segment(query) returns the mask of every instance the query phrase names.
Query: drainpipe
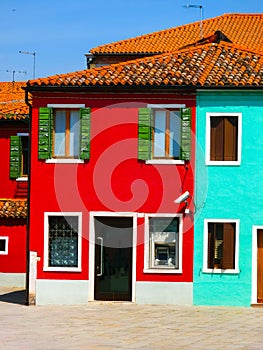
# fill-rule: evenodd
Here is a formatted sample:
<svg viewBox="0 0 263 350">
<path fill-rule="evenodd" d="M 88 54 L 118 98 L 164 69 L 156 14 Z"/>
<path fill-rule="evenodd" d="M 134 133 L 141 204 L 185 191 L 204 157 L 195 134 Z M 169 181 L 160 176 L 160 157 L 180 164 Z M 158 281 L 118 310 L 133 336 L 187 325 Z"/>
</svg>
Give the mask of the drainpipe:
<svg viewBox="0 0 263 350">
<path fill-rule="evenodd" d="M 32 132 L 31 128 L 32 122 L 31 124 L 32 116 L 32 106 L 29 102 L 28 96 L 28 92 L 26 89 L 25 102 L 29 107 L 29 147 L 28 158 L 29 156 L 28 165 L 29 169 L 28 174 L 28 183 L 27 204 L 27 215 L 26 236 L 26 298 L 25 305 L 30 305 L 29 287 L 29 283 L 30 261 L 30 210 L 30 198 L 31 176 L 31 141 L 32 143 L 31 136 Z"/>
</svg>

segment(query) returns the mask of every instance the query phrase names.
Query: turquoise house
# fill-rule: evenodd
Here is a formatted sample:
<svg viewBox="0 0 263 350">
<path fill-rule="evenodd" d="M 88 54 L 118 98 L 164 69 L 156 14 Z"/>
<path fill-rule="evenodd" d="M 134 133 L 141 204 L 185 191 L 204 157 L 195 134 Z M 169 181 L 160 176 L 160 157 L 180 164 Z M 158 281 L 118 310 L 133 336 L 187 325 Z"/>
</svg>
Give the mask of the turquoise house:
<svg viewBox="0 0 263 350">
<path fill-rule="evenodd" d="M 250 90 L 202 90 L 197 91 L 196 142 L 195 217 L 194 268 L 194 305 L 201 305 L 248 306 L 263 302 L 263 268 L 262 264 L 263 230 L 263 216 L 262 212 L 263 192 L 263 91 L 258 89 Z"/>
</svg>

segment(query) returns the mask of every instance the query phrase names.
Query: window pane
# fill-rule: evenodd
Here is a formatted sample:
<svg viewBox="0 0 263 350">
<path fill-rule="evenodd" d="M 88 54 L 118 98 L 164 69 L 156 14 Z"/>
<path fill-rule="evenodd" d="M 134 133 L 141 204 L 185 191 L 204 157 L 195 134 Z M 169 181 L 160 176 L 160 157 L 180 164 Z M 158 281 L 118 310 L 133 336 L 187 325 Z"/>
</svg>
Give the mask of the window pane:
<svg viewBox="0 0 263 350">
<path fill-rule="evenodd" d="M 49 219 L 49 267 L 78 267 L 78 217 L 73 216 L 69 217 L 55 216 L 50 216 Z"/>
<path fill-rule="evenodd" d="M 157 157 L 165 157 L 165 140 L 166 120 L 166 112 L 164 111 L 155 111 L 155 116 L 154 135 L 154 156 Z"/>
<path fill-rule="evenodd" d="M 181 121 L 180 116 L 178 112 L 173 111 L 173 112 L 170 113 L 170 146 L 169 155 L 170 157 L 179 158 L 180 154 L 180 146 L 181 126 Z"/>
<path fill-rule="evenodd" d="M 0 252 L 5 252 L 6 250 L 6 239 L 0 239 Z"/>
<path fill-rule="evenodd" d="M 235 269 L 235 241 L 236 223 L 208 223 L 208 252 L 207 267 L 213 269 Z"/>
<path fill-rule="evenodd" d="M 28 165 L 29 157 L 29 137 L 27 136 L 23 136 L 21 137 L 22 147 L 22 175 L 28 175 L 29 171 L 29 163 Z"/>
<path fill-rule="evenodd" d="M 57 156 L 65 156 L 65 142 L 66 122 L 66 112 L 64 111 L 56 111 L 55 124 L 55 128 L 54 147 L 54 155 Z"/>
<path fill-rule="evenodd" d="M 80 133 L 80 132 L 79 111 L 71 111 L 70 116 L 70 154 L 68 155 L 75 157 L 79 155 Z"/>
<path fill-rule="evenodd" d="M 151 218 L 149 227 L 150 227 L 150 263 L 150 267 L 159 268 L 178 268 L 179 256 L 179 238 L 178 227 L 179 223 L 177 218 Z"/>
</svg>

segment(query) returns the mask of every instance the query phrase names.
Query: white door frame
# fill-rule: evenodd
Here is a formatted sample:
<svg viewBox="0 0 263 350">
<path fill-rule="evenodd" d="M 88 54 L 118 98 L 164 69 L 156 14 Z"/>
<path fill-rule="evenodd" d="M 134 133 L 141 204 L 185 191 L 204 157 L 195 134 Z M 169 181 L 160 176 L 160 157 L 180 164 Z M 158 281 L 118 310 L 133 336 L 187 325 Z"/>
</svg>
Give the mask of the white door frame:
<svg viewBox="0 0 263 350">
<path fill-rule="evenodd" d="M 132 232 L 133 236 L 132 257 L 132 301 L 135 302 L 135 293 L 136 271 L 136 259 L 137 237 L 137 213 L 131 212 L 105 212 L 102 211 L 98 212 L 90 212 L 89 229 L 89 284 L 88 301 L 94 301 L 95 273 L 95 228 L 94 221 L 95 217 L 133 217 L 133 228 Z"/>
<path fill-rule="evenodd" d="M 251 304 L 257 304 L 257 232 L 260 228 L 261 229 L 263 230 L 263 226 L 259 226 L 253 225 L 252 228 L 252 279 L 251 298 Z"/>
</svg>

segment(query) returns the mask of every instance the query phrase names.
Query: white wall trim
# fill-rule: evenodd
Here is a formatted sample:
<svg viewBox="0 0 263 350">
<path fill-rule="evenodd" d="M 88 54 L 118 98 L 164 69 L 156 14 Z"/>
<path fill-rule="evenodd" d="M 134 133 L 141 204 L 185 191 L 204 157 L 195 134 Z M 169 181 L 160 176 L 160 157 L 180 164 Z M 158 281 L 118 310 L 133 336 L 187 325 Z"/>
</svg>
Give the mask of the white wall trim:
<svg viewBox="0 0 263 350">
<path fill-rule="evenodd" d="M 240 224 L 240 220 L 238 219 L 216 219 L 212 218 L 214 219 L 204 219 L 204 223 L 203 244 L 203 266 L 202 273 L 219 274 L 238 274 L 240 273 L 239 266 L 239 246 Z M 219 269 L 211 269 L 207 268 L 207 262 L 208 232 L 208 223 L 235 223 L 236 225 L 235 246 L 235 269 L 225 269 L 227 270 Z"/>
<path fill-rule="evenodd" d="M 257 232 L 260 228 L 261 229 L 263 230 L 263 226 L 253 225 L 252 228 L 252 276 L 251 295 L 251 304 L 257 304 Z"/>
<path fill-rule="evenodd" d="M 82 269 L 81 265 L 82 259 L 82 212 L 44 212 L 44 260 L 43 271 L 51 271 L 72 272 L 80 272 Z M 50 267 L 48 264 L 48 233 L 49 235 L 48 229 L 49 225 L 48 224 L 48 218 L 51 216 L 77 216 L 78 218 L 78 267 Z"/>
<path fill-rule="evenodd" d="M 177 109 L 184 108 L 187 106 L 184 104 L 149 104 L 148 103 L 147 108 L 159 109 L 168 108 L 172 109 L 171 108 Z"/>
<path fill-rule="evenodd" d="M 54 164 L 80 164 L 84 163 L 84 160 L 80 159 L 63 158 L 54 158 L 50 159 L 46 159 L 45 162 L 45 163 Z"/>
<path fill-rule="evenodd" d="M 144 237 L 144 268 L 143 272 L 145 273 L 149 273 L 170 274 L 170 273 L 177 274 L 181 274 L 183 269 L 182 264 L 183 258 L 182 260 L 183 248 L 183 214 L 167 213 L 154 213 L 150 214 L 145 214 Z M 178 217 L 179 219 L 179 260 L 178 262 L 179 266 L 176 270 L 176 268 L 167 269 L 169 268 L 159 268 L 161 269 L 155 268 L 150 268 L 149 265 L 149 248 L 150 250 L 149 243 L 149 218 L 151 218 L 152 217 L 169 217 L 173 218 Z"/>
<path fill-rule="evenodd" d="M 47 107 L 50 108 L 85 108 L 85 104 L 47 104 Z"/>
<path fill-rule="evenodd" d="M 205 147 L 206 161 L 206 165 L 221 166 L 239 166 L 241 163 L 241 157 L 242 151 L 241 153 L 242 143 L 242 113 L 238 112 L 236 113 L 230 112 L 232 113 L 218 112 L 215 113 L 211 112 L 207 112 L 206 115 L 206 134 L 205 139 L 206 137 Z M 213 117 L 222 117 L 220 116 L 225 116 L 225 117 L 229 116 L 232 117 L 237 116 L 238 118 L 238 135 L 237 146 L 238 150 L 237 157 L 237 161 L 211 161 L 210 158 L 210 118 Z"/>
<path fill-rule="evenodd" d="M 172 164 L 179 165 L 184 165 L 185 163 L 185 161 L 181 160 L 165 159 L 153 159 L 149 160 L 146 160 L 145 164 L 162 165 L 174 165 Z"/>
<path fill-rule="evenodd" d="M 105 216 L 110 217 L 133 217 L 133 236 L 132 259 L 132 301 L 135 302 L 135 292 L 136 272 L 136 268 L 137 234 L 137 213 L 131 212 L 106 212 L 104 211 L 98 212 L 90 212 L 89 229 L 89 277 L 90 285 L 88 297 L 88 301 L 94 301 L 95 273 L 95 228 L 94 221 L 95 217 L 101 217 Z"/>
</svg>

